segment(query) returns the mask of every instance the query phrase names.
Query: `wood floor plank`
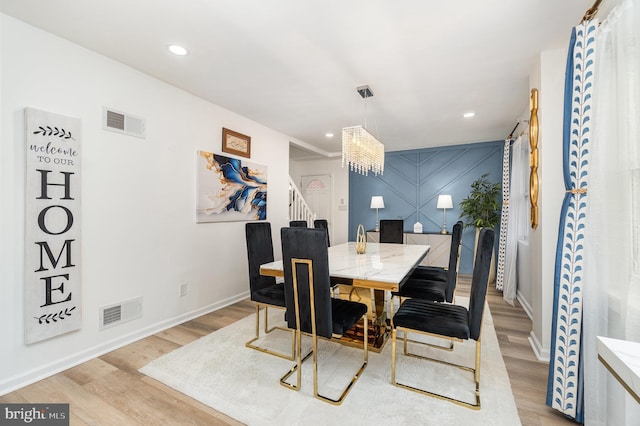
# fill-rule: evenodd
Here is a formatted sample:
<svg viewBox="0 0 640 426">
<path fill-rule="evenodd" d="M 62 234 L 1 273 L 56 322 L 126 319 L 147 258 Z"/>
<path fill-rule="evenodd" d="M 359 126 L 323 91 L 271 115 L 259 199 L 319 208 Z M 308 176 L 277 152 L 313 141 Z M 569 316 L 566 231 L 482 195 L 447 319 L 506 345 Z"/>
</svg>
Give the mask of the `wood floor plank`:
<svg viewBox="0 0 640 426">
<path fill-rule="evenodd" d="M 221 422 L 216 424 L 239 426 L 243 424 L 222 413 L 184 394 L 175 390 L 156 380 L 146 376 L 143 376 L 141 380 L 146 383 L 157 388 L 161 391 L 166 393 L 192 406 L 197 409 L 202 411 L 214 417 Z"/>
<path fill-rule="evenodd" d="M 84 385 L 105 375 L 117 370 L 117 368 L 110 364 L 98 358 L 96 358 L 62 372 L 62 374 L 80 385 Z"/>
<path fill-rule="evenodd" d="M 110 404 L 117 407 L 128 416 L 132 418 L 139 424 L 144 425 L 207 424 L 211 417 L 208 413 L 202 411 L 170 394 L 163 391 L 141 380 L 142 375 L 138 373 L 133 374 L 122 370 L 118 370 L 112 373 L 92 382 L 85 386 L 86 390 L 101 398 Z"/>
<path fill-rule="evenodd" d="M 137 424 L 134 419 L 128 416 L 117 407 L 113 406 L 107 401 L 87 391 L 81 386 L 62 374 L 57 374 L 16 391 L 29 402 L 36 403 L 69 403 L 72 416 L 85 424 L 97 425 L 106 424 L 133 425 Z"/>
<path fill-rule="evenodd" d="M 27 403 L 31 401 L 29 401 L 17 391 L 16 391 L 0 396 L 0 402 L 3 403 Z"/>
<path fill-rule="evenodd" d="M 163 331 L 157 334 L 157 336 L 181 346 L 183 346 L 204 336 L 210 333 L 204 330 L 197 330 L 183 325 L 179 325 Z"/>
<path fill-rule="evenodd" d="M 111 352 L 101 356 L 100 359 L 110 364 L 119 369 L 131 372 L 137 372 L 137 370 L 160 356 L 177 349 L 180 345 L 161 338 L 156 335 L 153 335 L 130 344 Z"/>
</svg>

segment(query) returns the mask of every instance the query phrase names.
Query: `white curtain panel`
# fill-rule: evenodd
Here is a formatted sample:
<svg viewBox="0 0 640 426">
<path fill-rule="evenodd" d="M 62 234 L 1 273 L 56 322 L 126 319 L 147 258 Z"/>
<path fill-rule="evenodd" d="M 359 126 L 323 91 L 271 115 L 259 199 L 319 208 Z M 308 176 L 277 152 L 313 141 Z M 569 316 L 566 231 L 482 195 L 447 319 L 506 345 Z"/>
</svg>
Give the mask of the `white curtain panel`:
<svg viewBox="0 0 640 426">
<path fill-rule="evenodd" d="M 503 155 L 502 191 L 502 203 L 499 238 L 498 255 L 496 281 L 496 289 L 502 291 L 504 287 L 504 278 L 507 243 L 507 230 L 509 217 L 510 199 L 510 161 L 511 143 L 513 140 L 510 135 L 504 142 Z"/>
<path fill-rule="evenodd" d="M 640 417 L 640 407 L 606 370 L 597 358 L 596 335 L 628 340 L 640 341 L 640 225 L 640 32 L 640 3 L 627 0 L 611 12 L 596 33 L 597 51 L 593 103 L 593 137 L 588 194 L 590 198 L 587 219 L 587 236 L 585 241 L 584 303 L 585 425 L 625 425 L 638 424 Z"/>
<path fill-rule="evenodd" d="M 518 241 L 521 237 L 520 230 L 522 226 L 521 221 L 525 216 L 522 211 L 527 208 L 524 196 L 525 177 L 524 170 L 525 164 L 529 164 L 523 149 L 522 137 L 520 135 L 511 146 L 512 155 L 511 166 L 510 193 L 506 243 L 504 273 L 503 288 L 503 299 L 513 306 L 517 291 L 517 273 L 516 266 Z"/>
</svg>

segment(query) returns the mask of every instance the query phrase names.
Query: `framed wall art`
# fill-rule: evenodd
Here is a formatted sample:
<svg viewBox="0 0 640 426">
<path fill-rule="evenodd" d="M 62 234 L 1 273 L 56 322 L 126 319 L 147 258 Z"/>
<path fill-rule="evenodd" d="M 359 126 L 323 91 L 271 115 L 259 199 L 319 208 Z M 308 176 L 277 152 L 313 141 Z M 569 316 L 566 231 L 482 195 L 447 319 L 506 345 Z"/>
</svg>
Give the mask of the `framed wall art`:
<svg viewBox="0 0 640 426">
<path fill-rule="evenodd" d="M 228 153 L 248 158 L 250 158 L 251 150 L 251 137 L 231 130 L 223 127 L 222 134 L 222 152 Z"/>
<path fill-rule="evenodd" d="M 267 220 L 267 166 L 252 163 L 242 160 L 204 151 L 197 151 L 197 192 L 196 219 L 197 223 L 240 221 Z"/>
</svg>

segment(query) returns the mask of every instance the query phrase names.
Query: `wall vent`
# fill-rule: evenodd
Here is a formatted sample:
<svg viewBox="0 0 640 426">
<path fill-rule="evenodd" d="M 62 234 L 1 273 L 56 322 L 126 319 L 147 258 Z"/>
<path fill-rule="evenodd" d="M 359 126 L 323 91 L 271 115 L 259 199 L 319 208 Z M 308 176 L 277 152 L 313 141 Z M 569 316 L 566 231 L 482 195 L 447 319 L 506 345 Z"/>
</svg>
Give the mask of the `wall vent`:
<svg viewBox="0 0 640 426">
<path fill-rule="evenodd" d="M 99 307 L 99 330 L 103 330 L 124 322 L 126 322 L 142 317 L 142 297 L 138 297 L 123 302 L 106 306 Z"/>
<path fill-rule="evenodd" d="M 120 304 L 115 306 L 104 309 L 103 314 L 103 318 L 102 325 L 107 326 L 113 323 L 121 321 L 122 317 L 122 307 Z"/>
<path fill-rule="evenodd" d="M 138 117 L 106 107 L 103 107 L 103 118 L 102 116 L 103 129 L 142 138 L 145 139 L 145 119 Z"/>
</svg>

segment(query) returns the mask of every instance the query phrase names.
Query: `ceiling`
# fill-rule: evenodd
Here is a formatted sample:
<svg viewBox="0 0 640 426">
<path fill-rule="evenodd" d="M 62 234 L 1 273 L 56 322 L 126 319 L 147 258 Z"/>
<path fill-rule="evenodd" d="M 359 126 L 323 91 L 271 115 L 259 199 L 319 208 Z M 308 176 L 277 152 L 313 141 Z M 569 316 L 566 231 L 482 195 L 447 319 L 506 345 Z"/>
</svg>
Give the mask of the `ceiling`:
<svg viewBox="0 0 640 426">
<path fill-rule="evenodd" d="M 340 150 L 341 127 L 363 124 L 384 143 L 387 151 L 504 139 L 528 107 L 529 76 L 541 51 L 566 46 L 570 32 L 591 5 L 593 0 L 469 0 L 447 1 L 419 0 L 138 0 L 0 0 L 2 12 L 123 63 L 152 76 L 288 135 L 294 145 L 325 155 L 336 155 Z M 168 53 L 167 46 L 174 43 L 184 46 L 190 53 L 182 58 Z M 355 89 L 369 84 L 375 96 L 364 101 Z M 475 111 L 475 118 L 463 119 L 463 112 Z M 327 139 L 327 131 L 336 135 Z"/>
</svg>

